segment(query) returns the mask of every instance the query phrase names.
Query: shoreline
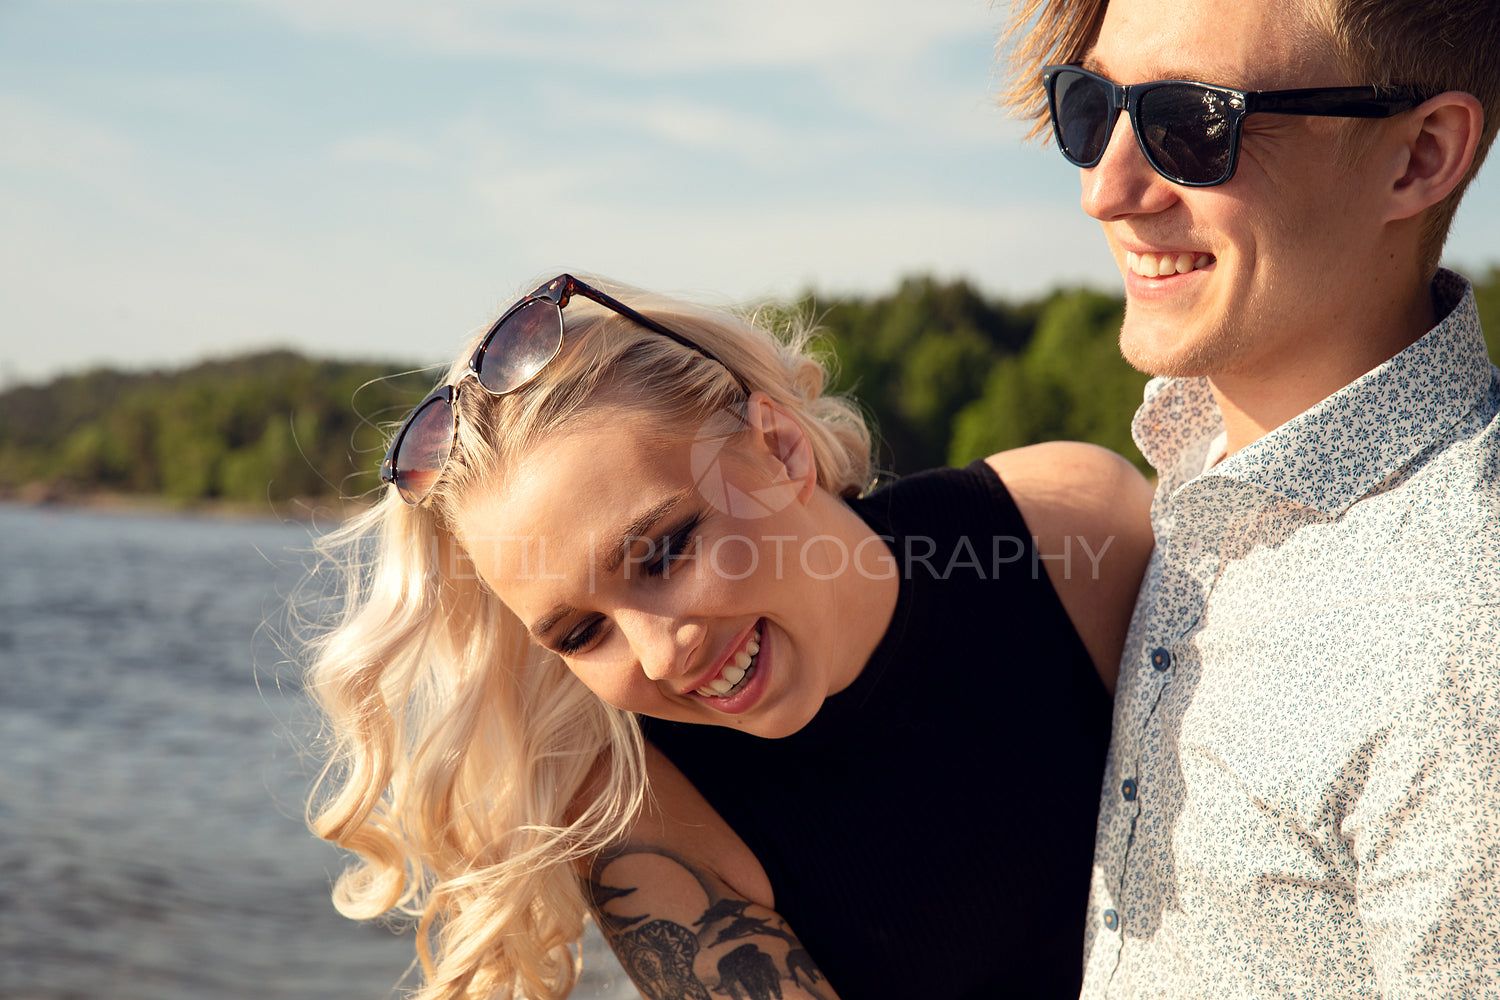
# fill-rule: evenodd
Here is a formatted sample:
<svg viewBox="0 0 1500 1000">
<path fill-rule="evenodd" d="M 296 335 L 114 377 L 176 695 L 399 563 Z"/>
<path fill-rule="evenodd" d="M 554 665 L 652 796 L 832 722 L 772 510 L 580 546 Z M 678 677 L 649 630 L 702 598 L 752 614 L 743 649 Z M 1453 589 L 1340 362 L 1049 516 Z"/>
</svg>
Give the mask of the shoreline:
<svg viewBox="0 0 1500 1000">
<path fill-rule="evenodd" d="M 0 505 L 44 509 L 73 510 L 128 515 L 166 515 L 228 520 L 253 520 L 305 524 L 337 524 L 368 509 L 369 504 L 357 498 L 327 497 L 296 497 L 285 500 L 256 503 L 215 498 L 184 501 L 160 495 L 86 489 L 32 482 L 18 489 L 0 489 Z"/>
</svg>

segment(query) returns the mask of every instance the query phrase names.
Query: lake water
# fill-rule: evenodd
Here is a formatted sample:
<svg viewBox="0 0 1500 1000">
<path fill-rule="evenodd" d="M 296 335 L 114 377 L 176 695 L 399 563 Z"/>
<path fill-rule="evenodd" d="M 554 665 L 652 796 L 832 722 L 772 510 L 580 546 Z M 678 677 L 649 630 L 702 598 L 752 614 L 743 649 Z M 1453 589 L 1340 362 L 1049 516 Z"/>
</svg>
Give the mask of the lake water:
<svg viewBox="0 0 1500 1000">
<path fill-rule="evenodd" d="M 297 582 L 309 529 L 274 522 L 0 506 L 0 997 L 6 1000 L 373 999 L 394 995 L 415 953 L 411 935 L 346 920 L 333 911 L 328 888 L 343 862 L 337 851 L 308 832 L 300 817 L 311 765 L 299 758 L 294 741 L 309 713 L 299 694 L 276 683 L 293 675 L 261 624 L 277 620 L 282 599 Z M 585 947 L 585 980 L 573 996 L 587 1000 L 637 996 L 599 938 L 591 936 Z"/>
</svg>

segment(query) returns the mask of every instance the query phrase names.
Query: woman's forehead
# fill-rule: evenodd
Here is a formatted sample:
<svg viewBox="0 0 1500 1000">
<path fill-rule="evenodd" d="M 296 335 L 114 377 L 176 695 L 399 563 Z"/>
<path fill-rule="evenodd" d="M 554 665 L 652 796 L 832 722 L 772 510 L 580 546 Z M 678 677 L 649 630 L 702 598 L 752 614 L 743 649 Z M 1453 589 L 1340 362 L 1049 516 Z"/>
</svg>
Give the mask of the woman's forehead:
<svg viewBox="0 0 1500 1000">
<path fill-rule="evenodd" d="M 557 548 L 592 538 L 595 544 L 640 520 L 644 513 L 691 490 L 687 442 L 669 440 L 626 422 L 600 423 L 549 436 L 514 464 L 510 474 L 489 484 L 476 483 L 455 513 L 460 541 L 473 551 L 487 539 L 534 539 Z"/>
</svg>

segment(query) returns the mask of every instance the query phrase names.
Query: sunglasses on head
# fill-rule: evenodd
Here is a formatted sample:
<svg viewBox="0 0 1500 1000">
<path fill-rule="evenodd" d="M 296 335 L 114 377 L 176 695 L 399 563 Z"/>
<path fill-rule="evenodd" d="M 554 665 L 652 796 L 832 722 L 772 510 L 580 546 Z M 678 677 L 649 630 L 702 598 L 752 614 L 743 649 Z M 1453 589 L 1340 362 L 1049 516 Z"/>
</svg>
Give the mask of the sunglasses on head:
<svg viewBox="0 0 1500 1000">
<path fill-rule="evenodd" d="M 468 361 L 467 371 L 454 383 L 436 389 L 418 404 L 394 436 L 381 465 L 380 480 L 395 486 L 403 501 L 414 506 L 429 495 L 451 456 L 457 425 L 456 401 L 461 387 L 472 377 L 491 396 L 502 396 L 528 385 L 561 351 L 564 334 L 562 310 L 577 293 L 723 366 L 723 362 L 701 346 L 571 275 L 564 274 L 545 284 L 509 308 L 490 328 Z"/>
<path fill-rule="evenodd" d="M 1157 173 L 1180 186 L 1204 187 L 1224 184 L 1234 176 L 1239 152 L 1242 121 L 1247 115 L 1259 113 L 1358 118 L 1387 118 L 1422 103 L 1417 90 L 1407 87 L 1330 87 L 1248 92 L 1191 81 L 1169 80 L 1123 85 L 1073 65 L 1044 66 L 1043 77 L 1055 139 L 1065 158 L 1081 168 L 1092 168 L 1101 161 L 1120 110 L 1127 113 L 1142 154 Z"/>
</svg>

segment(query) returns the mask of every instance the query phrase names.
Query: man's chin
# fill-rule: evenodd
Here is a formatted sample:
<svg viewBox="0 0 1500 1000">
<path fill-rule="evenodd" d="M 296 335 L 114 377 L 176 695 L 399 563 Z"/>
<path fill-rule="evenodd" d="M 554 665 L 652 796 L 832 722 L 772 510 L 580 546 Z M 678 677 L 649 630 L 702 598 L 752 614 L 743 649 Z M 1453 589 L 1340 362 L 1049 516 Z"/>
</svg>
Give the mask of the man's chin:
<svg viewBox="0 0 1500 1000">
<path fill-rule="evenodd" d="M 1200 352 L 1194 349 L 1193 339 L 1181 327 L 1165 328 L 1158 322 L 1132 324 L 1128 319 L 1121 332 L 1120 345 L 1122 356 L 1136 370 L 1154 377 L 1195 377 L 1206 373 L 1201 366 Z"/>
</svg>

